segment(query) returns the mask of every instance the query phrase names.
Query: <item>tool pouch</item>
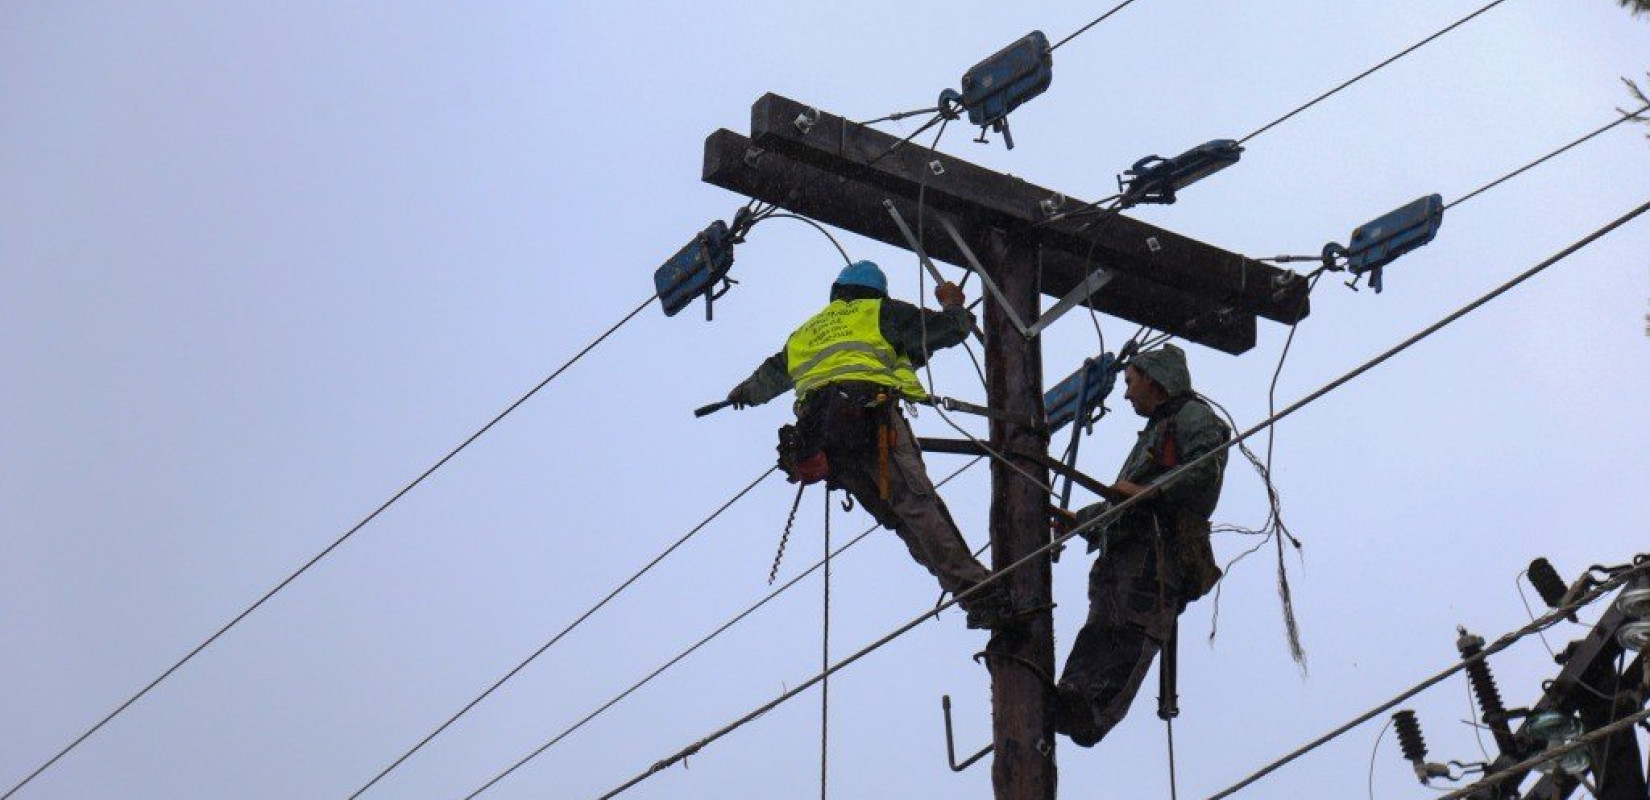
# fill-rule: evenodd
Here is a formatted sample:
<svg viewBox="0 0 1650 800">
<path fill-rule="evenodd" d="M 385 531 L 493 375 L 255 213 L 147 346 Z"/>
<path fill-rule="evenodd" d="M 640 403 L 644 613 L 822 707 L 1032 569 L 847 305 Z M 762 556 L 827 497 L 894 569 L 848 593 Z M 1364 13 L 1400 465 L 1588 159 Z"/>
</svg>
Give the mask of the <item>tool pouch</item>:
<svg viewBox="0 0 1650 800">
<path fill-rule="evenodd" d="M 817 445 L 805 443 L 798 426 L 786 424 L 778 430 L 778 466 L 785 474 L 788 482 L 809 485 L 825 479 L 829 474 L 829 464 L 826 455 Z"/>
</svg>

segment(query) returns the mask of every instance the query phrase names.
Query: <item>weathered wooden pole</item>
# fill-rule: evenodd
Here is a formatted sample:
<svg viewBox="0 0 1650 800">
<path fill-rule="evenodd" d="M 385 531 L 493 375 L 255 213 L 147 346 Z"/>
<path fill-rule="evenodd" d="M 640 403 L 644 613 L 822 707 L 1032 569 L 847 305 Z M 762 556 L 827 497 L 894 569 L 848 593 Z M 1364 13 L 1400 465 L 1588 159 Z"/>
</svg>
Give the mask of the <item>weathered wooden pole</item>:
<svg viewBox="0 0 1650 800">
<path fill-rule="evenodd" d="M 1045 678 L 1054 672 L 1051 565 L 1045 556 L 1005 576 L 1007 587 L 1019 606 L 1038 609 L 992 637 L 987 662 L 991 672 L 994 740 L 993 780 L 996 800 L 1054 800 L 1057 788 L 1052 701 Z M 991 466 L 992 496 L 990 522 L 994 570 L 1012 564 L 1048 542 L 1048 494 L 1039 484 L 1048 484 L 1047 470 L 1029 459 L 1014 459 L 1018 469 L 994 460 Z M 1041 340 L 1029 340 L 1016 329 L 996 298 L 988 298 L 985 307 L 987 397 L 990 407 L 1008 412 L 1014 419 L 1043 419 Z M 1037 246 L 995 231 L 991 236 L 986 267 L 1022 320 L 1038 316 Z M 991 445 L 998 453 L 1047 453 L 1048 433 L 1009 421 L 991 422 Z"/>
</svg>

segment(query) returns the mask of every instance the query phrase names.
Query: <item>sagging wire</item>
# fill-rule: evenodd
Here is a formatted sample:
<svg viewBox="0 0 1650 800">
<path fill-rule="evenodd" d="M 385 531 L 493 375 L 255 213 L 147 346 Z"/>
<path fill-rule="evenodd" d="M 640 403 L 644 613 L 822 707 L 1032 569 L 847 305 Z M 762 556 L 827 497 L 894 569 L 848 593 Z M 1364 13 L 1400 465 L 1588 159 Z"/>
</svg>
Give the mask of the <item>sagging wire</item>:
<svg viewBox="0 0 1650 800">
<path fill-rule="evenodd" d="M 622 317 L 569 359 L 474 432 L 381 504 L 167 668 L 162 673 L 129 697 L 0 796 L 0 800 L 10 798 L 166 680 L 334 551 L 530 399 L 536 395 L 651 304 L 657 296 L 650 293 L 637 307 Z"/>
<path fill-rule="evenodd" d="M 874 523 L 869 527 L 825 558 L 809 567 L 673 657 L 633 684 L 496 775 L 483 785 L 467 795 L 464 800 L 472 800 L 535 758 L 548 751 L 701 648 L 807 578 L 879 529 L 881 524 Z M 983 460 L 985 456 L 978 456 L 935 483 L 936 488 L 944 486 Z"/>
<path fill-rule="evenodd" d="M 1650 202 L 1645 202 L 1398 343 L 1291 404 L 1283 410 L 1196 459 L 1176 467 L 1152 483 L 1158 491 L 1177 482 L 1195 468 L 1352 381 L 1639 216 L 1650 210 Z M 913 619 L 833 665 L 827 673 L 815 676 L 652 766 L 601 796 L 600 800 L 608 800 L 663 771 L 805 691 L 828 674 L 844 669 L 926 621 L 935 611 L 926 610 Z M 1129 498 L 1091 520 L 1070 529 L 992 574 L 935 610 L 941 610 L 973 596 L 1027 564 L 1047 557 L 1052 550 L 1094 527 L 1111 523 L 1153 493 L 1143 492 Z M 1503 637 L 1475 656 L 1463 660 L 1374 711 L 1283 758 L 1209 800 L 1225 797 L 1285 764 L 1479 660 L 1506 647 L 1529 632 L 1525 630 Z M 1613 588 L 1626 579 L 1650 570 L 1650 558 L 1625 570 L 1576 602 L 1593 602 L 1605 588 Z M 1574 607 L 1564 607 L 1543 618 L 1546 624 L 1556 624 L 1559 611 L 1572 612 Z"/>
<path fill-rule="evenodd" d="M 1533 620 L 1536 616 L 1530 603 L 1527 598 L 1522 587 L 1521 578 L 1525 578 L 1528 574 L 1528 570 L 1526 569 L 1519 572 L 1514 578 L 1515 588 L 1526 611 L 1528 616 Z M 1540 637 L 1543 646 L 1551 656 L 1556 657 L 1556 653 L 1546 639 L 1543 632 Z"/>
<path fill-rule="evenodd" d="M 476 696 L 349 796 L 349 800 L 355 800 L 370 789 L 533 662 L 545 653 L 620 594 L 691 539 L 728 509 L 779 469 L 776 465 L 769 468 L 599 601 Z"/>
<path fill-rule="evenodd" d="M 1387 732 L 1393 724 L 1395 718 L 1389 718 L 1376 737 L 1371 753 L 1368 769 L 1368 778 L 1367 783 L 1369 800 L 1375 800 L 1374 785 L 1374 778 L 1377 755 L 1381 744 L 1385 737 Z"/>
<path fill-rule="evenodd" d="M 770 213 L 761 217 L 760 220 L 775 219 L 792 219 L 803 222 L 813 227 L 830 240 L 844 260 L 845 265 L 854 263 L 841 243 L 823 226 L 811 219 L 799 215 L 787 213 Z"/>
</svg>

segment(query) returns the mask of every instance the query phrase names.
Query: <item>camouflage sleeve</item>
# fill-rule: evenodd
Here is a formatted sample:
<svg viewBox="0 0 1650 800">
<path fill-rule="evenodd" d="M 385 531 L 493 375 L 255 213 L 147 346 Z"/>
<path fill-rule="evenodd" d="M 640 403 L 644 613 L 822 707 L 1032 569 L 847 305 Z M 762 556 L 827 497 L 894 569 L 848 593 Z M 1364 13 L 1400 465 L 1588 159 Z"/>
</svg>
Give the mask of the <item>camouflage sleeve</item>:
<svg viewBox="0 0 1650 800">
<path fill-rule="evenodd" d="M 1219 499 L 1227 456 L 1224 452 L 1193 468 L 1162 491 L 1162 501 L 1185 509 L 1206 519 L 1211 516 Z M 1227 441 L 1229 434 L 1227 427 L 1205 406 L 1198 402 L 1189 402 L 1177 415 L 1175 423 L 1177 460 L 1179 464 L 1188 464 L 1212 451 Z"/>
<path fill-rule="evenodd" d="M 793 388 L 793 383 L 786 369 L 785 354 L 781 351 L 763 361 L 749 377 L 739 385 L 746 389 L 751 401 L 758 404 L 765 403 L 785 393 Z"/>
<path fill-rule="evenodd" d="M 911 359 L 916 367 L 925 363 L 927 354 L 962 343 L 970 335 L 975 318 L 971 312 L 960 306 L 937 311 L 925 310 L 899 300 L 884 300 L 879 321 L 883 335 L 898 353 Z"/>
</svg>

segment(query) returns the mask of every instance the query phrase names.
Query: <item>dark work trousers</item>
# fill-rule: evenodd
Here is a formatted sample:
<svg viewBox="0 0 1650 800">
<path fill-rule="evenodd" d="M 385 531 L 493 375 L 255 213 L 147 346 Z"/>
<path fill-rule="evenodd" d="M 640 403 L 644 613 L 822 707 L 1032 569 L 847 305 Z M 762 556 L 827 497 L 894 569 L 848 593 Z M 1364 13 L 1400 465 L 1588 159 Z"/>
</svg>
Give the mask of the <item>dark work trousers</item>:
<svg viewBox="0 0 1650 800">
<path fill-rule="evenodd" d="M 901 413 L 895 411 L 891 416 L 894 440 L 889 450 L 887 467 L 889 496 L 885 501 L 880 492 L 881 459 L 877 447 L 849 452 L 826 449 L 832 479 L 848 491 L 883 526 L 894 530 L 906 545 L 914 559 L 936 577 L 944 591 L 960 592 L 987 578 L 989 573 L 973 555 L 928 476 L 921 455 L 909 426 Z"/>
<path fill-rule="evenodd" d="M 1160 580 L 1157 544 L 1148 532 L 1114 543 L 1091 567 L 1088 590 L 1090 605 L 1087 620 L 1077 635 L 1060 682 L 1086 700 L 1099 736 L 1105 736 L 1126 714 L 1149 668 L 1170 634 L 1181 607 L 1178 589 L 1171 581 Z"/>
</svg>

